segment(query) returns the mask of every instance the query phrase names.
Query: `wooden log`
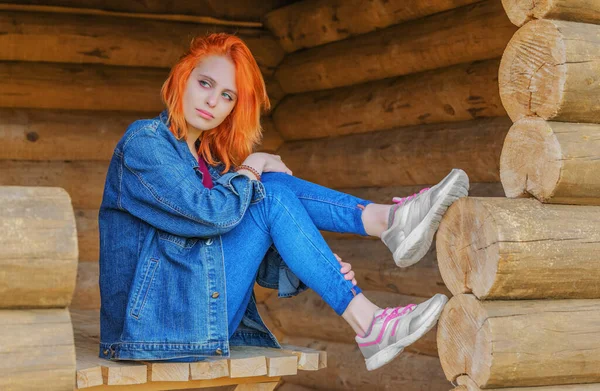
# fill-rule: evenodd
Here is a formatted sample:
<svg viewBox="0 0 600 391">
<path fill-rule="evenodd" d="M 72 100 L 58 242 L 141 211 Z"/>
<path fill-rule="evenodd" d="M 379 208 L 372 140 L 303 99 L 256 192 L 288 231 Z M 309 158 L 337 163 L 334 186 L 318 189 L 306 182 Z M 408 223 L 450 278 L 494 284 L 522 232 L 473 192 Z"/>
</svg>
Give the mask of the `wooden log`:
<svg viewBox="0 0 600 391">
<path fill-rule="evenodd" d="M 294 93 L 332 88 L 356 84 L 364 82 L 444 67 L 456 64 L 499 57 L 516 28 L 511 24 L 498 1 L 488 0 L 382 30 L 288 55 L 277 69 L 275 75 L 286 93 Z"/>
<path fill-rule="evenodd" d="M 229 0 L 225 2 L 217 0 L 201 0 L 190 3 L 185 1 L 166 2 L 159 0 L 155 0 L 139 2 L 122 2 L 118 0 L 88 0 L 84 2 L 76 0 L 20 0 L 18 4 L 63 7 L 123 12 L 136 14 L 140 13 L 155 14 L 158 18 L 160 14 L 173 15 L 189 15 L 202 16 L 227 20 L 260 21 L 266 12 L 285 6 L 295 0 Z"/>
<path fill-rule="evenodd" d="M 101 202 L 109 162 L 101 161 L 50 161 L 42 163 L 35 161 L 0 160 L 0 186 L 18 186 L 63 187 L 69 194 L 74 209 L 99 209 Z"/>
<path fill-rule="evenodd" d="M 2 357 L 2 366 L 0 380 L 0 389 L 5 390 L 25 391 L 34 390 L 72 390 L 75 386 L 75 375 L 76 368 L 74 339 L 69 311 L 65 308 L 54 309 L 0 310 L 0 326 L 2 330 L 0 334 L 0 353 Z"/>
<path fill-rule="evenodd" d="M 595 124 L 552 122 L 531 118 L 524 118 L 513 124 L 506 137 L 500 160 L 500 177 L 507 196 L 511 198 L 533 196 L 543 203 L 550 203 L 593 205 L 600 205 L 600 179 L 597 174 L 600 170 L 600 125 Z"/>
<path fill-rule="evenodd" d="M 51 12 L 32 12 L 2 11 L 0 15 L 0 29 L 4 34 L 0 36 L 0 60 L 9 61 L 55 62 L 64 63 L 92 63 L 123 66 L 169 68 L 176 63 L 182 54 L 188 50 L 192 38 L 211 32 L 221 32 L 234 33 L 244 40 L 254 55 L 262 71 L 266 74 L 272 74 L 278 63 L 283 59 L 284 51 L 272 35 L 265 30 L 204 24 L 96 15 L 79 15 L 75 17 L 71 14 Z"/>
<path fill-rule="evenodd" d="M 600 88 L 596 80 L 600 65 L 600 26 L 581 23 L 550 20 L 537 20 L 526 24 L 517 31 L 508 44 L 502 58 L 499 73 L 500 97 L 507 112 L 513 121 L 526 117 L 538 117 L 547 120 L 566 122 L 600 122 L 600 104 L 597 98 Z"/>
<path fill-rule="evenodd" d="M 510 387 L 500 389 L 503 391 L 579 391 L 577 390 L 586 391 L 596 391 L 600 390 L 600 383 L 592 383 L 590 384 L 577 384 L 553 386 L 529 387 Z M 463 375 L 455 379 L 458 386 L 453 389 L 453 391 L 463 390 L 466 391 L 482 391 L 472 379 L 469 376 Z"/>
<path fill-rule="evenodd" d="M 317 371 L 301 371 L 295 376 L 286 378 L 287 382 L 317 389 L 338 390 L 366 390 L 373 391 L 394 390 L 413 391 L 417 390 L 442 391 L 449 390 L 449 383 L 445 378 L 438 358 L 408 352 L 404 352 L 380 370 L 367 371 L 364 359 L 356 343 L 349 344 L 310 339 L 291 336 L 287 336 L 282 342 L 327 351 L 328 368 Z"/>
<path fill-rule="evenodd" d="M 131 123 L 140 119 L 149 119 L 158 116 L 159 112 L 82 111 L 46 109 L 42 110 L 9 108 L 0 108 L 0 159 L 29 160 L 110 160 L 115 146 Z M 262 143 L 257 147 L 257 151 L 266 151 L 275 152 L 283 141 L 275 129 L 269 117 L 263 117 L 264 130 Z M 100 136 L 103 142 L 97 142 Z"/>
<path fill-rule="evenodd" d="M 450 291 L 445 287 L 438 268 L 436 256 L 435 244 L 433 244 L 422 260 L 410 268 L 399 268 L 394 262 L 390 251 L 381 240 L 346 239 L 328 238 L 327 242 L 332 251 L 340 256 L 344 262 L 350 263 L 355 272 L 358 285 L 362 290 L 378 291 L 411 296 L 430 297 L 437 293 L 443 293 L 447 295 L 451 295 Z"/>
<path fill-rule="evenodd" d="M 276 37 L 281 45 L 288 53 L 301 49 L 317 46 L 373 31 L 473 3 L 478 0 L 446 0 L 427 2 L 416 0 L 369 1 L 355 0 L 318 0 L 314 1 L 300 1 L 285 7 L 273 10 L 264 17 L 266 26 Z"/>
<path fill-rule="evenodd" d="M 0 62 L 0 107 L 15 108 L 51 109 L 134 112 L 159 113 L 165 108 L 160 97 L 161 86 L 168 76 L 169 70 L 161 68 L 142 68 L 107 66 L 96 64 L 65 64 L 22 62 Z M 277 91 L 278 87 L 272 85 L 271 78 L 264 78 L 270 96 L 273 96 L 273 90 Z"/>
<path fill-rule="evenodd" d="M 65 307 L 69 305 L 75 288 L 77 267 L 77 246 L 76 229 L 70 197 L 64 189 L 56 188 L 22 187 L 16 186 L 0 186 L 0 233 L 0 247 L 3 251 L 0 260 L 0 308 L 28 308 Z"/>
<path fill-rule="evenodd" d="M 284 334 L 296 337 L 304 337 L 351 344 L 355 342 L 355 333 L 342 317 L 337 315 L 322 299 L 316 292 L 311 290 L 291 300 L 284 300 L 273 296 L 265 303 L 276 325 L 282 330 Z M 366 297 L 381 308 L 392 307 L 413 303 L 418 304 L 429 298 L 392 294 L 387 292 L 363 291 Z M 437 356 L 437 350 L 435 336 L 435 330 L 432 330 L 414 343 L 406 347 L 404 351 L 424 354 L 430 356 Z"/>
<path fill-rule="evenodd" d="M 437 337 L 440 360 L 447 379 L 453 381 L 460 375 L 467 374 L 480 388 L 536 386 L 600 382 L 600 346 L 600 300 L 569 300 L 479 301 L 473 295 L 463 295 L 453 296 L 445 307 L 440 318 Z"/>
<path fill-rule="evenodd" d="M 543 19 L 553 19 L 566 20 L 587 23 L 600 23 L 600 5 L 597 1 L 579 0 L 501 0 L 510 21 L 519 27 L 532 20 Z"/>
<path fill-rule="evenodd" d="M 600 207 L 588 206 L 544 205 L 533 199 L 484 198 L 466 197 L 455 202 L 447 211 L 437 233 L 437 253 L 440 272 L 446 285 L 454 295 L 471 292 L 480 299 L 584 298 L 600 298 L 600 270 L 597 266 L 600 243 Z"/>
<path fill-rule="evenodd" d="M 437 70 L 330 90 L 287 96 L 277 108 L 273 115 L 277 129 L 286 140 L 298 140 L 368 132 L 418 124 L 463 121 L 481 117 L 494 117 L 506 115 L 499 96 L 497 73 L 499 66 L 499 58 L 481 62 L 469 63 Z"/>
<path fill-rule="evenodd" d="M 511 123 L 507 117 L 498 117 L 445 124 L 431 124 L 370 133 L 307 141 L 285 142 L 278 152 L 288 167 L 299 177 L 332 188 L 351 187 L 411 185 L 440 182 L 453 168 L 460 168 L 466 171 L 472 182 L 499 182 L 499 163 L 502 145 Z"/>
</svg>

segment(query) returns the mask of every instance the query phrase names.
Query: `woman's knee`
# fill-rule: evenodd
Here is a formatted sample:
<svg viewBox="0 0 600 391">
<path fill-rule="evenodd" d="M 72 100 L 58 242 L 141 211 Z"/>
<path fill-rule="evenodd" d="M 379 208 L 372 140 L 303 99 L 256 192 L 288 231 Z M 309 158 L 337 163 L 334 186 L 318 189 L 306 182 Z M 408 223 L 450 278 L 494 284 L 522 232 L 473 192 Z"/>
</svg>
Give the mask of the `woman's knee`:
<svg viewBox="0 0 600 391">
<path fill-rule="evenodd" d="M 280 200 L 285 200 L 291 197 L 296 197 L 295 193 L 284 183 L 276 180 L 268 179 L 270 180 L 263 181 L 263 185 L 265 189 L 266 197 L 264 198 L 274 197 Z M 280 174 L 278 173 L 272 173 L 275 174 Z M 288 174 L 282 173 L 284 175 Z"/>
</svg>

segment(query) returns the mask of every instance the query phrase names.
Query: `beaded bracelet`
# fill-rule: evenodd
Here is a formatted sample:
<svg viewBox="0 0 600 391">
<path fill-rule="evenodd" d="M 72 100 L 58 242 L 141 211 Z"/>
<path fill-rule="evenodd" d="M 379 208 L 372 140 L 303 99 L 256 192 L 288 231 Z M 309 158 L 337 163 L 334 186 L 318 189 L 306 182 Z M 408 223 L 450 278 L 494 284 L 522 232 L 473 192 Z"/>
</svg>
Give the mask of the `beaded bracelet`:
<svg viewBox="0 0 600 391">
<path fill-rule="evenodd" d="M 261 179 L 261 175 L 260 175 L 257 170 L 252 167 L 245 165 L 240 165 L 234 169 L 235 172 L 239 171 L 237 170 L 245 169 L 251 172 L 256 176 L 258 181 L 262 180 Z"/>
</svg>

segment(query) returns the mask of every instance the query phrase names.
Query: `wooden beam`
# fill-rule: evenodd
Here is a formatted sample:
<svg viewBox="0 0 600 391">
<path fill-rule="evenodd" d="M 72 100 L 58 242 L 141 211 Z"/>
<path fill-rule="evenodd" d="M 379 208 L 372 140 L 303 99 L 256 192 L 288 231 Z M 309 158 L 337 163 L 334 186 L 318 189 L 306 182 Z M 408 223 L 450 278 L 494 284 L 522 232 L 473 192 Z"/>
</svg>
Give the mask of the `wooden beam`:
<svg viewBox="0 0 600 391">
<path fill-rule="evenodd" d="M 169 68 L 188 50 L 192 38 L 212 32 L 236 33 L 246 43 L 255 57 L 263 73 L 272 74 L 284 55 L 284 51 L 270 33 L 264 30 L 203 24 L 95 15 L 77 15 L 47 12 L 32 12 L 0 11 L 0 30 L 4 32 L 0 37 L 0 61 L 19 61 L 104 64 L 117 66 Z"/>
<path fill-rule="evenodd" d="M 453 381 L 460 375 L 467 375 L 481 388 L 518 387 L 600 382 L 600 373 L 597 369 L 600 363 L 600 300 L 536 300 L 480 301 L 471 295 L 459 295 L 453 297 L 445 306 L 438 324 L 438 346 L 441 364 L 447 379 Z"/>
<path fill-rule="evenodd" d="M 543 19 L 552 19 L 567 20 L 588 23 L 600 23 L 600 4 L 596 1 L 580 0 L 501 0 L 510 21 L 519 27 L 532 20 Z"/>
<path fill-rule="evenodd" d="M 430 123 L 457 122 L 482 117 L 494 117 L 507 115 L 500 100 L 498 85 L 499 58 L 488 61 L 469 63 L 437 70 L 334 89 L 288 96 L 279 104 L 273 115 L 276 127 L 285 140 L 296 140 L 329 137 L 382 130 L 405 126 Z"/>
<path fill-rule="evenodd" d="M 406 0 L 377 0 L 373 1 L 353 0 L 307 0 L 294 3 L 288 6 L 274 10 L 265 15 L 265 25 L 277 38 L 284 49 L 289 52 L 342 40 L 354 36 L 366 33 L 462 6 L 474 3 L 480 0 L 440 0 L 434 1 Z"/>
<path fill-rule="evenodd" d="M 4 146 L 0 150 L 0 159 L 29 160 L 43 161 L 48 160 L 91 160 L 110 161 L 116 145 L 130 124 L 139 119 L 150 119 L 158 116 L 159 112 L 136 112 L 72 110 L 0 108 L 0 126 L 3 130 L 0 134 L 0 143 Z M 274 152 L 284 143 L 268 116 L 262 118 L 264 129 L 262 143 L 257 147 L 257 151 Z"/>
<path fill-rule="evenodd" d="M 446 285 L 454 295 L 471 292 L 481 299 L 600 298 L 600 270 L 597 266 L 598 253 L 600 249 L 600 231 L 598 227 L 600 219 L 600 206 L 582 206 L 544 205 L 534 199 L 483 198 L 465 197 L 452 204 L 442 219 L 437 235 L 437 252 L 440 271 Z"/>
<path fill-rule="evenodd" d="M 70 197 L 64 189 L 56 188 L 8 186 L 0 186 L 0 232 L 0 247 L 2 251 L 0 258 L 0 308 L 27 308 L 68 307 L 75 289 L 78 255 L 75 222 Z"/>
<path fill-rule="evenodd" d="M 412 127 L 308 141 L 285 142 L 278 152 L 288 167 L 299 177 L 331 188 L 377 186 L 413 185 L 438 182 L 446 176 L 452 168 L 460 168 L 466 171 L 472 182 L 499 182 L 499 162 L 502 145 L 511 123 L 507 116 L 445 124 L 421 125 Z"/>
<path fill-rule="evenodd" d="M 505 109 L 513 121 L 526 117 L 537 117 L 547 120 L 566 122 L 600 122 L 600 104 L 597 98 L 600 93 L 600 88 L 596 80 L 600 67 L 600 26 L 590 24 L 550 20 L 535 20 L 521 27 L 508 43 L 500 65 L 499 76 L 500 96 Z"/>
<path fill-rule="evenodd" d="M 524 118 L 513 124 L 506 137 L 500 160 L 500 176 L 508 198 L 525 197 L 532 195 L 542 202 L 549 203 L 593 205 L 600 205 L 600 178 L 597 174 L 600 170 L 600 125 L 596 124 L 553 122 L 532 118 Z"/>
<path fill-rule="evenodd" d="M 574 384 L 568 385 L 548 386 L 534 387 L 536 388 L 526 387 L 514 387 L 502 388 L 502 391 L 580 391 L 600 391 L 600 383 L 594 383 L 592 384 Z M 482 391 L 472 379 L 469 376 L 463 375 L 456 379 L 457 386 L 451 391 L 457 391 L 461 390 L 468 391 Z"/>
<path fill-rule="evenodd" d="M 279 66 L 275 74 L 286 94 L 333 88 L 433 69 L 471 61 L 496 58 L 500 56 L 516 28 L 508 19 L 499 1 L 488 0 L 378 31 L 288 55 Z"/>
<path fill-rule="evenodd" d="M 2 376 L 0 376 L 0 389 L 7 390 L 41 390 L 50 388 L 70 390 L 74 389 L 76 365 L 75 358 L 75 348 L 72 327 L 68 309 L 64 308 L 44 309 L 28 309 L 0 310 L 0 327 L 3 331 L 0 335 L 0 353 L 2 357 Z M 4 299 L 1 301 L 4 307 Z"/>
<path fill-rule="evenodd" d="M 122 2 L 118 0 L 90 0 L 83 2 L 76 0 L 20 0 L 18 5 L 65 7 L 107 11 L 111 12 L 142 13 L 159 15 L 186 15 L 201 16 L 231 20 L 253 21 L 258 22 L 268 12 L 293 2 L 295 0 L 229 0 L 225 2 L 218 0 L 203 0 L 191 2 L 183 1 L 166 2 L 158 0 L 153 0 L 141 2 Z"/>
</svg>

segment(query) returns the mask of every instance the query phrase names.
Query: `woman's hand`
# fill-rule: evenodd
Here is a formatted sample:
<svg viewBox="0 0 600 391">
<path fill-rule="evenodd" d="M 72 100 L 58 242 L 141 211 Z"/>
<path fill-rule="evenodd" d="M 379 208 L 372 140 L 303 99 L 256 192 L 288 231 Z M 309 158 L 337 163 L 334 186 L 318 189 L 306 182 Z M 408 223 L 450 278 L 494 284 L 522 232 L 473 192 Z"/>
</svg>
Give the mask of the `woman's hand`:
<svg viewBox="0 0 600 391">
<path fill-rule="evenodd" d="M 266 153 L 262 152 L 256 152 L 249 155 L 246 159 L 243 164 L 248 165 L 256 169 L 261 173 L 264 172 L 284 172 L 290 175 L 293 175 L 291 170 L 283 163 L 280 156 Z"/>
<path fill-rule="evenodd" d="M 344 275 L 346 280 L 352 280 L 353 285 L 357 285 L 357 282 L 355 278 L 354 279 L 355 273 L 351 269 L 351 264 L 349 263 L 343 262 L 340 257 L 336 254 L 334 252 L 334 255 L 340 264 L 341 266 L 341 271 Z"/>
</svg>

